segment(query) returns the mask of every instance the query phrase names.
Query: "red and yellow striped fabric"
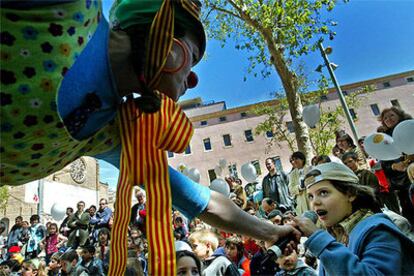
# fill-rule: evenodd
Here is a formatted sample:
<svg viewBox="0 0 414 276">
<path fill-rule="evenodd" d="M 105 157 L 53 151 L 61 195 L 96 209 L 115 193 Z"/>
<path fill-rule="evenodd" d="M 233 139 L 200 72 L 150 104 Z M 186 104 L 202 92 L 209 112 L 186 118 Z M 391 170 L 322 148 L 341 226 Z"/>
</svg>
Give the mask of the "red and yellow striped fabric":
<svg viewBox="0 0 414 276">
<path fill-rule="evenodd" d="M 130 217 L 133 186 L 144 184 L 147 194 L 147 222 L 146 227 L 149 246 L 149 275 L 176 275 L 174 240 L 172 230 L 171 212 L 172 204 L 167 162 L 166 151 L 177 152 L 183 152 L 190 142 L 193 131 L 191 123 L 179 106 L 172 100 L 160 93 L 161 107 L 158 112 L 150 114 L 141 112 L 131 98 L 121 106 L 119 120 L 122 145 L 120 172 L 115 205 L 115 214 L 111 237 L 110 260 L 109 275 L 123 275 L 125 270 L 127 257 L 127 229 Z"/>
</svg>

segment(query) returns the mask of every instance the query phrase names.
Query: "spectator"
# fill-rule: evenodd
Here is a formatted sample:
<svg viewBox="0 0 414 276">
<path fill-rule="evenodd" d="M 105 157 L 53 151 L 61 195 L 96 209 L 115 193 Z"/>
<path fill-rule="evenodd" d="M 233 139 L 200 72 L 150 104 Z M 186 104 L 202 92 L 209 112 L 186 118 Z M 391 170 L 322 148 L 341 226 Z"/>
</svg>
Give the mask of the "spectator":
<svg viewBox="0 0 414 276">
<path fill-rule="evenodd" d="M 71 232 L 68 239 L 67 246 L 75 250 L 79 246 L 85 245 L 89 235 L 88 230 L 88 226 L 90 218 L 89 213 L 84 211 L 85 205 L 85 201 L 79 201 L 77 204 L 77 211 L 71 217 L 68 222 L 69 228 L 70 226 Z"/>
<path fill-rule="evenodd" d="M 96 250 L 94 246 L 92 245 L 84 245 L 82 249 L 81 254 L 82 260 L 81 260 L 79 265 L 84 267 L 85 269 L 86 267 L 86 272 L 91 276 L 101 276 L 105 275 L 103 271 L 102 263 L 100 259 L 95 259 L 94 257 Z"/>
<path fill-rule="evenodd" d="M 105 228 L 101 228 L 98 234 L 98 243 L 96 247 L 96 258 L 101 259 L 104 272 L 105 273 L 107 273 L 109 266 L 109 259 L 110 239 L 110 233 L 109 229 Z"/>
<path fill-rule="evenodd" d="M 58 227 L 56 223 L 50 223 L 47 229 L 47 234 L 46 236 L 41 242 L 44 246 L 46 254 L 45 260 L 47 266 L 48 265 L 51 257 L 54 253 L 58 252 L 58 250 L 63 244 L 67 239 L 66 237 L 58 233 Z"/>
<path fill-rule="evenodd" d="M 47 271 L 48 271 L 47 275 L 50 276 L 59 276 L 60 274 L 61 265 L 60 264 L 60 259 L 63 254 L 62 252 L 56 252 L 51 256 L 50 261 L 48 265 Z"/>
<path fill-rule="evenodd" d="M 124 276 L 134 275 L 145 275 L 140 262 L 135 256 L 129 257 L 128 255 L 126 269 Z"/>
<path fill-rule="evenodd" d="M 67 207 L 66 210 L 66 216 L 62 222 L 59 228 L 59 233 L 60 233 L 66 237 L 69 237 L 70 232 L 70 228 L 68 226 L 68 222 L 70 218 L 73 214 L 74 211 L 72 207 Z"/>
<path fill-rule="evenodd" d="M 390 182 L 391 186 L 390 192 L 396 191 L 399 199 L 402 211 L 402 215 L 408 219 L 413 226 L 414 224 L 414 207 L 411 203 L 409 196 L 410 181 L 407 172 L 407 168 L 411 160 L 403 156 L 397 159 L 388 161 L 381 161 L 381 164 L 384 170 L 386 176 Z M 392 135 L 394 128 L 401 122 L 412 118 L 411 116 L 395 106 L 390 108 L 387 108 L 382 111 L 379 117 L 381 124 L 377 131 Z"/>
<path fill-rule="evenodd" d="M 219 239 L 217 234 L 212 231 L 207 229 L 204 229 L 193 232 L 189 237 L 189 241 L 194 252 L 203 263 L 204 269 L 204 275 L 227 275 L 238 276 L 240 275 L 238 271 L 236 266 L 224 254 L 216 253 L 218 254 L 213 253 L 217 250 L 219 243 Z"/>
<path fill-rule="evenodd" d="M 41 260 L 37 258 L 34 258 L 24 262 L 22 265 L 22 276 L 36 276 L 34 275 L 41 276 L 46 276 L 45 268 Z"/>
<path fill-rule="evenodd" d="M 0 275 L 21 276 L 20 269 L 21 271 L 21 265 L 19 262 L 19 261 L 12 259 L 4 261 L 0 264 Z"/>
<path fill-rule="evenodd" d="M 64 276 L 88 276 L 88 274 L 85 267 L 79 265 L 80 259 L 78 254 L 76 250 L 70 249 L 64 253 L 61 257 L 60 259 L 61 271 L 61 275 Z"/>
<path fill-rule="evenodd" d="M 112 210 L 108 207 L 108 203 L 107 199 L 102 198 L 99 203 L 99 208 L 94 217 L 90 219 L 89 223 L 93 225 L 94 227 L 94 232 L 93 236 L 95 241 L 97 239 L 98 233 L 101 228 L 110 228 L 109 226 L 109 222 L 111 218 L 112 214 Z"/>
<path fill-rule="evenodd" d="M 309 204 L 307 199 L 306 190 L 304 184 L 304 177 L 307 172 L 312 168 L 306 165 L 306 157 L 302 152 L 298 151 L 292 154 L 290 158 L 290 162 L 292 166 L 292 170 L 289 175 L 289 186 L 288 186 L 290 194 L 293 198 L 294 208 L 297 214 L 300 215 L 309 209 Z"/>
<path fill-rule="evenodd" d="M 328 231 L 320 230 L 311 220 L 301 217 L 296 217 L 294 221 L 296 225 L 308 239 L 304 246 L 320 259 L 319 275 L 403 275 L 411 274 L 414 269 L 414 261 L 412 252 L 414 252 L 414 243 L 402 233 L 394 223 L 385 215 L 381 213 L 379 205 L 376 201 L 372 188 L 360 185 L 358 177 L 346 166 L 336 163 L 330 163 L 317 166 L 306 175 L 305 182 L 311 206 Z"/>
<path fill-rule="evenodd" d="M 23 219 L 21 216 L 17 216 L 15 219 L 15 223 L 9 232 L 8 237 L 7 244 L 7 248 L 9 248 L 13 245 L 17 245 L 22 243 L 23 226 L 22 225 Z"/>
<path fill-rule="evenodd" d="M 289 275 L 304 276 L 316 276 L 318 275 L 316 271 L 312 268 L 306 265 L 303 260 L 299 259 L 296 250 L 293 250 L 291 254 L 287 255 L 283 255 L 276 260 L 277 263 L 281 269 L 280 271 L 276 273 L 276 276 L 285 276 Z"/>
<path fill-rule="evenodd" d="M 245 276 L 250 276 L 250 260 L 244 256 L 244 246 L 242 241 L 239 237 L 235 236 L 233 236 L 227 239 L 226 238 L 226 243 L 225 248 L 226 256 L 235 264 L 239 271 L 240 275 Z"/>
<path fill-rule="evenodd" d="M 312 160 L 314 161 L 312 161 L 312 165 L 315 166 L 320 164 L 332 162 L 329 156 L 325 155 L 317 155 L 319 156 L 315 156 Z"/>
<path fill-rule="evenodd" d="M 367 158 L 368 160 L 369 156 L 367 152 L 366 153 L 364 141 L 366 137 L 367 136 L 361 136 L 358 140 L 358 144 L 360 149 L 364 155 L 366 159 Z"/>
<path fill-rule="evenodd" d="M 282 205 L 277 205 L 277 203 L 273 200 L 269 198 L 265 198 L 262 200 L 261 207 L 265 214 L 265 217 L 263 217 L 268 219 L 268 216 L 272 211 L 277 210 L 281 211 L 281 213 L 284 213 L 289 210 L 289 209 Z"/>
<path fill-rule="evenodd" d="M 32 259 L 37 257 L 41 250 L 40 244 L 42 240 L 46 237 L 47 233 L 47 230 L 45 226 L 40 223 L 38 215 L 32 215 L 30 218 L 30 223 L 31 225 L 29 229 L 30 233 L 30 237 L 26 248 L 26 253 L 25 255 L 26 259 Z"/>
<path fill-rule="evenodd" d="M 193 252 L 184 250 L 176 252 L 177 271 L 176 275 L 179 276 L 184 276 L 189 275 L 196 276 L 200 276 L 202 275 L 201 264 L 200 260 L 198 258 Z"/>
<path fill-rule="evenodd" d="M 278 270 L 279 272 L 279 268 L 276 262 L 270 258 L 267 258 L 267 250 L 263 241 L 258 241 L 257 244 L 258 244 L 260 248 L 258 252 L 252 257 L 250 264 L 250 271 L 252 276 L 273 275 L 275 275 Z"/>
<path fill-rule="evenodd" d="M 281 225 L 282 225 L 283 213 L 279 210 L 273 210 L 268 214 L 267 219 L 274 224 Z"/>
<path fill-rule="evenodd" d="M 265 162 L 266 167 L 269 173 L 265 176 L 262 182 L 263 198 L 270 198 L 275 201 L 279 205 L 283 205 L 290 208 L 292 203 L 289 195 L 288 188 L 288 177 L 282 172 L 278 172 L 275 165 L 273 158 L 267 158 Z"/>
<path fill-rule="evenodd" d="M 177 240 L 187 240 L 188 232 L 185 228 L 184 225 L 183 218 L 181 217 L 176 217 L 174 221 L 174 236 L 176 239 Z"/>
<path fill-rule="evenodd" d="M 339 158 L 342 160 L 342 155 L 345 153 L 349 152 L 353 152 L 357 154 L 359 167 L 362 169 L 369 169 L 369 166 L 364 154 L 360 149 L 360 148 L 355 145 L 353 140 L 350 135 L 346 134 L 344 132 L 336 136 L 336 145 L 340 148 L 342 153 Z"/>
<path fill-rule="evenodd" d="M 138 202 L 132 207 L 131 214 L 130 224 L 139 228 L 140 231 L 144 234 L 145 234 L 145 225 L 146 209 L 145 205 L 146 201 L 145 191 L 140 188 L 136 190 L 135 195 L 136 198 Z"/>
</svg>

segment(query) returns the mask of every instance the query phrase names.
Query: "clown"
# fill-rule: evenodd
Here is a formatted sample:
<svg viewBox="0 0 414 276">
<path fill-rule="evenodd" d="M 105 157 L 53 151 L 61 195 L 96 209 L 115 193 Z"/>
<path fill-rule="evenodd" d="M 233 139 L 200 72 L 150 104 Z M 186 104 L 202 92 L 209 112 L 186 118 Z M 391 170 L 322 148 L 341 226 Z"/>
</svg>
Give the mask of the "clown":
<svg viewBox="0 0 414 276">
<path fill-rule="evenodd" d="M 197 0 L 162 1 L 158 0 L 117 0 L 111 10 L 112 27 L 102 16 L 100 1 L 66 1 L 6 1 L 2 2 L 1 63 L 1 185 L 20 185 L 46 176 L 61 169 L 81 156 L 88 155 L 104 160 L 121 169 L 121 175 L 117 193 L 126 198 L 132 185 L 146 184 L 150 196 L 153 187 L 149 183 L 153 174 L 165 176 L 165 186 L 157 186 L 155 194 L 166 192 L 165 199 L 189 218 L 197 216 L 209 223 L 225 230 L 251 236 L 258 239 L 273 242 L 282 236 L 293 235 L 299 236 L 299 232 L 288 226 L 277 226 L 265 223 L 243 212 L 228 199 L 190 180 L 170 167 L 166 167 L 165 150 L 184 151 L 185 145 L 184 139 L 188 143 L 192 133 L 191 124 L 175 102 L 189 89 L 197 85 L 197 75 L 190 70 L 203 56 L 206 40 L 203 27 L 199 20 L 200 4 Z M 118 233 L 123 233 L 122 208 L 127 209 L 128 205 L 116 206 L 115 225 L 119 222 Z M 187 138 L 167 136 L 170 129 L 185 134 Z M 125 262 L 120 265 L 112 257 L 110 266 L 124 268 Z M 161 273 L 155 270 L 158 263 L 154 261 L 152 268 L 154 274 Z M 137 99 L 131 99 L 132 92 L 142 95 Z M 162 141 L 157 136 L 154 131 L 161 131 Z M 117 250 L 124 251 L 114 245 L 111 254 Z M 123 204 L 122 200 L 117 196 L 117 204 Z M 140 145 L 136 148 L 130 146 L 136 142 Z M 123 241 L 120 237 L 119 247 L 123 247 Z M 174 261 L 169 269 L 174 270 Z"/>
</svg>

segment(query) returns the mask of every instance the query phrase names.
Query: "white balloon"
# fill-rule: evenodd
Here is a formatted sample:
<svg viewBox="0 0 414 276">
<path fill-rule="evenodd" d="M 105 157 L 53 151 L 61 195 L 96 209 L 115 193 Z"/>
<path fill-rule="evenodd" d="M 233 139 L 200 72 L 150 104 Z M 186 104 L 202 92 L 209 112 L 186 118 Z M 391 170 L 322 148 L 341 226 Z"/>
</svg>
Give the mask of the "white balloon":
<svg viewBox="0 0 414 276">
<path fill-rule="evenodd" d="M 183 173 L 183 172 L 187 167 L 184 163 L 180 163 L 177 167 L 177 171 L 178 171 L 182 173 Z"/>
<path fill-rule="evenodd" d="M 401 152 L 398 150 L 392 137 L 384 133 L 374 133 L 365 138 L 364 143 L 365 149 L 368 154 L 379 160 L 393 160 L 398 158 L 401 156 Z"/>
<path fill-rule="evenodd" d="M 244 179 L 251 183 L 251 182 L 255 182 L 257 178 L 257 174 L 256 169 L 253 164 L 249 163 L 247 163 L 241 166 L 241 175 L 242 175 Z"/>
<path fill-rule="evenodd" d="M 213 180 L 210 185 L 210 189 L 220 193 L 227 197 L 229 196 L 230 192 L 230 188 L 226 181 L 225 181 L 222 179 L 216 178 L 218 179 Z"/>
<path fill-rule="evenodd" d="M 227 160 L 225 159 L 220 159 L 219 162 L 219 166 L 223 169 L 225 169 L 227 164 Z"/>
<path fill-rule="evenodd" d="M 214 171 L 217 176 L 221 176 L 222 172 L 223 172 L 222 168 L 218 165 L 216 167 L 215 165 Z"/>
<path fill-rule="evenodd" d="M 404 153 L 408 155 L 414 154 L 414 119 L 410 119 L 412 120 L 406 120 L 399 123 L 395 128 L 392 135 L 395 145 L 399 150 L 399 151 Z"/>
<path fill-rule="evenodd" d="M 66 207 L 64 206 L 60 203 L 54 203 L 51 208 L 51 215 L 54 220 L 59 221 L 63 219 L 65 217 L 66 213 Z"/>
<path fill-rule="evenodd" d="M 188 171 L 188 177 L 194 181 L 198 183 L 199 183 L 201 177 L 200 174 L 199 170 L 195 168 L 190 168 Z"/>
<path fill-rule="evenodd" d="M 314 128 L 319 121 L 320 119 L 320 110 L 319 106 L 315 104 L 316 105 L 309 105 L 304 107 L 302 112 L 304 121 L 309 127 Z"/>
</svg>

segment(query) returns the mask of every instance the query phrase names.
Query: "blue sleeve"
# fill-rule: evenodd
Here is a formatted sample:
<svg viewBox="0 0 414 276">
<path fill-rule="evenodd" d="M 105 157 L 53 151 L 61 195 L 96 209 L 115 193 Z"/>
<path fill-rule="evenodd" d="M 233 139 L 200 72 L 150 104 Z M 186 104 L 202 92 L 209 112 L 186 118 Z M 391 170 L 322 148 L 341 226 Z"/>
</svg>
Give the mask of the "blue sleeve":
<svg viewBox="0 0 414 276">
<path fill-rule="evenodd" d="M 399 275 L 402 268 L 401 259 L 402 261 L 402 250 L 399 238 L 390 232 L 384 229 L 379 228 L 374 231 L 370 232 L 364 240 L 364 244 L 360 247 L 362 251 L 359 256 L 357 255 L 344 245 L 338 242 L 326 231 L 320 230 L 311 235 L 305 243 L 305 245 L 314 255 L 318 257 L 326 275 Z"/>
<path fill-rule="evenodd" d="M 108 207 L 104 209 L 104 213 L 100 221 L 98 221 L 98 225 L 104 225 L 108 224 L 109 221 L 112 215 L 112 210 Z"/>
</svg>

